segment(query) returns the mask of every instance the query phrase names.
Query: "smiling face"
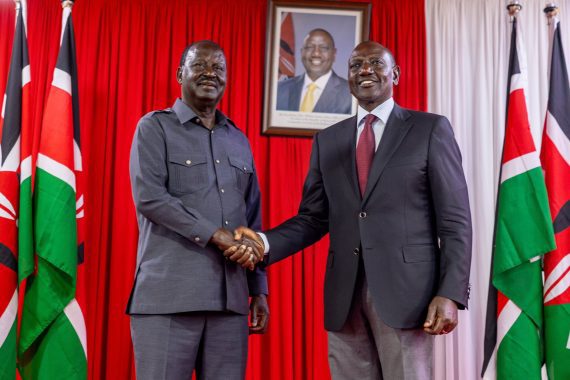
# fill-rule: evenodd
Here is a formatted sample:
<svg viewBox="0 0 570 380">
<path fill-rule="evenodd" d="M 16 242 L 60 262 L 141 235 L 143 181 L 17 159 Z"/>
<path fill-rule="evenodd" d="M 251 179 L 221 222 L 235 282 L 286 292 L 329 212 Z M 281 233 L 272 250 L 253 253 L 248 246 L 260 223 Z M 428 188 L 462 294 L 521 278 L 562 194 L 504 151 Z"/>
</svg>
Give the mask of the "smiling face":
<svg viewBox="0 0 570 380">
<path fill-rule="evenodd" d="M 400 73 L 400 68 L 395 64 L 394 59 L 390 51 L 378 43 L 370 41 L 366 41 L 358 45 L 353 51 L 349 59 L 348 81 L 351 92 L 357 99 L 360 106 L 369 111 L 370 111 L 391 97 L 393 92 L 393 86 L 398 84 Z"/>
<path fill-rule="evenodd" d="M 336 49 L 334 46 L 334 42 L 328 33 L 318 29 L 310 32 L 305 39 L 303 46 L 301 49 L 301 59 L 306 71 L 307 75 L 314 81 L 331 70 L 332 65 L 334 62 L 336 54 Z"/>
<path fill-rule="evenodd" d="M 226 87 L 226 61 L 223 51 L 215 44 L 208 41 L 198 43 L 189 49 L 184 60 L 183 65 L 178 68 L 177 75 L 178 82 L 181 84 L 182 96 L 183 101 L 190 105 L 194 105 L 198 103 L 215 104 L 219 103 Z"/>
</svg>

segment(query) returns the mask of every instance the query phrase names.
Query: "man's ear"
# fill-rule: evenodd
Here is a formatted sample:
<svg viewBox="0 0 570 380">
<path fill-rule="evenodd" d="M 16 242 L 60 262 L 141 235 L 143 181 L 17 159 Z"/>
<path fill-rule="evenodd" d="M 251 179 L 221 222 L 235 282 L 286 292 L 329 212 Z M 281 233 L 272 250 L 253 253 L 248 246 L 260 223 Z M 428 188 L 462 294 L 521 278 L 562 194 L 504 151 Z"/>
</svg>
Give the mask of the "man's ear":
<svg viewBox="0 0 570 380">
<path fill-rule="evenodd" d="M 396 64 L 392 70 L 393 72 L 393 83 L 394 85 L 398 85 L 400 76 L 400 67 L 397 65 Z"/>
<path fill-rule="evenodd" d="M 182 73 L 183 69 L 182 67 L 178 67 L 176 74 L 177 82 L 180 84 L 182 84 Z"/>
</svg>

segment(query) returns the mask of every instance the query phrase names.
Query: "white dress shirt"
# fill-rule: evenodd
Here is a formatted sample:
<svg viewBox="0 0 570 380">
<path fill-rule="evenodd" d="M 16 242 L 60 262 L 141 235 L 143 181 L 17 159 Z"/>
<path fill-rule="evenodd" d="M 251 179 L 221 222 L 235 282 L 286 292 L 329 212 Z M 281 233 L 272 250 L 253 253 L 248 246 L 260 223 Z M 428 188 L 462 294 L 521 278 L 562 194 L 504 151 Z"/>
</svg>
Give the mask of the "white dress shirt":
<svg viewBox="0 0 570 380">
<path fill-rule="evenodd" d="M 373 129 L 375 138 L 375 151 L 377 150 L 386 125 L 388 119 L 394 107 L 394 101 L 392 97 L 391 97 L 383 103 L 378 106 L 370 112 L 367 111 L 359 105 L 357 111 L 357 133 L 356 144 L 358 144 L 359 139 L 362 132 L 364 128 L 364 120 L 366 116 L 370 113 L 376 116 L 377 120 L 371 125 Z"/>
<path fill-rule="evenodd" d="M 387 121 L 394 107 L 395 103 L 392 96 L 383 103 L 378 106 L 370 112 L 367 111 L 359 105 L 357 112 L 357 132 L 356 145 L 364 128 L 364 118 L 370 113 L 376 116 L 377 120 L 371 125 L 374 131 L 375 143 L 375 151 L 377 150 L 382 136 L 384 132 Z M 270 248 L 269 243 L 264 233 L 258 232 L 259 235 L 263 241 L 265 248 L 264 253 L 267 254 Z"/>
<path fill-rule="evenodd" d="M 326 73 L 313 82 L 305 72 L 304 77 L 304 81 L 301 96 L 299 102 L 298 110 L 300 108 L 301 104 L 308 90 L 308 88 L 311 83 L 315 83 L 317 86 L 313 93 L 313 97 L 314 101 L 313 107 L 316 105 L 328 81 L 332 74 L 332 70 L 330 70 Z"/>
</svg>

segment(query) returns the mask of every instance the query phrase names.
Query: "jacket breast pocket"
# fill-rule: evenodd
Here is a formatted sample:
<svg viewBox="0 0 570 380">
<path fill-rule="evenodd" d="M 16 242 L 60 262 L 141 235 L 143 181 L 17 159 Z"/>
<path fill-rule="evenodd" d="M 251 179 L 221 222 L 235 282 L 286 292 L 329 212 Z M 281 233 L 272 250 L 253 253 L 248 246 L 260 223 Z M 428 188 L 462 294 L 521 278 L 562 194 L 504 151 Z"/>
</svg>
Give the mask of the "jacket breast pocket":
<svg viewBox="0 0 570 380">
<path fill-rule="evenodd" d="M 178 154 L 169 156 L 168 161 L 168 169 L 169 173 L 168 186 L 169 190 L 176 193 L 188 194 L 202 189 L 206 187 L 208 178 L 207 165 L 207 161 L 204 156 L 176 155 Z"/>
<path fill-rule="evenodd" d="M 253 166 L 251 162 L 251 159 L 249 160 L 239 157 L 233 157 L 229 156 L 229 162 L 231 167 L 234 173 L 235 178 L 234 185 L 237 190 L 243 193 L 247 190 L 251 176 L 253 173 Z"/>
</svg>

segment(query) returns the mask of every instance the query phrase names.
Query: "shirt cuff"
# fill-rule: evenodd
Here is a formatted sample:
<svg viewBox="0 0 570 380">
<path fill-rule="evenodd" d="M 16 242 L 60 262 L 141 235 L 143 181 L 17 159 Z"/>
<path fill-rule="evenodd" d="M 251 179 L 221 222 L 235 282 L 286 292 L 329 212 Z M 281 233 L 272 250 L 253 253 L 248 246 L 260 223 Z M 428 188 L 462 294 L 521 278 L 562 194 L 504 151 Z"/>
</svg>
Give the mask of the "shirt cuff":
<svg viewBox="0 0 570 380">
<path fill-rule="evenodd" d="M 264 254 L 268 254 L 270 249 L 269 243 L 265 234 L 261 232 L 257 232 L 257 233 L 261 238 L 264 244 L 265 249 L 264 250 Z"/>
<path fill-rule="evenodd" d="M 196 223 L 189 236 L 189 239 L 196 244 L 203 248 L 207 245 L 215 231 L 219 228 L 208 220 L 203 220 L 197 223 Z"/>
</svg>

